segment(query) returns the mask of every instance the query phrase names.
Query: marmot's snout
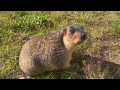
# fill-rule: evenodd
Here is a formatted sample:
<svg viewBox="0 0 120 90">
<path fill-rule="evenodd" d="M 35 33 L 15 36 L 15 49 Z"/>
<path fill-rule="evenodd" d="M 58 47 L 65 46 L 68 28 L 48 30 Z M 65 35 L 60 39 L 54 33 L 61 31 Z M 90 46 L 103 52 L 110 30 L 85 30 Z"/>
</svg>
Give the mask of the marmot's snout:
<svg viewBox="0 0 120 90">
<path fill-rule="evenodd" d="M 70 31 L 70 33 L 72 33 L 75 43 L 78 44 L 83 43 L 87 36 L 87 34 L 84 30 L 83 26 L 79 26 L 75 25 L 74 26 L 70 26 L 66 29 Z"/>
<path fill-rule="evenodd" d="M 86 40 L 87 36 L 87 34 L 84 29 L 83 26 L 81 26 L 79 27 L 80 35 L 81 43 L 82 43 Z"/>
<path fill-rule="evenodd" d="M 85 31 L 81 36 L 81 42 L 85 42 L 83 41 L 86 40 L 87 36 L 87 33 Z"/>
<path fill-rule="evenodd" d="M 67 35 L 67 39 L 66 37 L 67 41 L 70 40 L 69 42 L 73 42 L 76 46 L 77 45 L 81 43 L 83 43 L 86 38 L 87 35 L 85 31 L 84 30 L 83 26 L 73 25 L 67 27 L 67 33 L 68 31 Z"/>
</svg>

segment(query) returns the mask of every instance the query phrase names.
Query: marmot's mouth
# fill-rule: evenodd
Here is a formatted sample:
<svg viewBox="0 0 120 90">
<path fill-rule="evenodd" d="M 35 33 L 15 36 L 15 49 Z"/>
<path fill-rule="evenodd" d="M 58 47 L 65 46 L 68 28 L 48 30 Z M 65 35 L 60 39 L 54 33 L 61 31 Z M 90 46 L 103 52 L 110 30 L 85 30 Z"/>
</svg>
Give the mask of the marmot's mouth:
<svg viewBox="0 0 120 90">
<path fill-rule="evenodd" d="M 78 44 L 82 43 L 80 42 L 80 41 L 76 43 Z"/>
</svg>

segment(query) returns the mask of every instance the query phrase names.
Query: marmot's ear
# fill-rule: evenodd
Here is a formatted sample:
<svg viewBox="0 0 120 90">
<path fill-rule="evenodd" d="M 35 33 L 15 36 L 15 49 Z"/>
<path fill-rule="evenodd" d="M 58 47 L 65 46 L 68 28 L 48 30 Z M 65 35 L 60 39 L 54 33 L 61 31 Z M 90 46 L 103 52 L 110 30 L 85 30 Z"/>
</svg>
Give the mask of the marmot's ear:
<svg viewBox="0 0 120 90">
<path fill-rule="evenodd" d="M 66 35 L 67 31 L 67 28 L 63 28 L 63 35 Z"/>
</svg>

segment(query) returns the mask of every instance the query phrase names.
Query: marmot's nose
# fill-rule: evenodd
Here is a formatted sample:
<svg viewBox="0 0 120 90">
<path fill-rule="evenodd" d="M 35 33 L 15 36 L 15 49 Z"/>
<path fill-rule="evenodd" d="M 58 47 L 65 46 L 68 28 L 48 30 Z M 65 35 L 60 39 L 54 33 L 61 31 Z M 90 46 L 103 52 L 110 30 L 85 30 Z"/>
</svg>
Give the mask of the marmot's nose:
<svg viewBox="0 0 120 90">
<path fill-rule="evenodd" d="M 87 36 L 87 34 L 85 33 L 81 36 L 81 40 L 85 40 Z"/>
</svg>

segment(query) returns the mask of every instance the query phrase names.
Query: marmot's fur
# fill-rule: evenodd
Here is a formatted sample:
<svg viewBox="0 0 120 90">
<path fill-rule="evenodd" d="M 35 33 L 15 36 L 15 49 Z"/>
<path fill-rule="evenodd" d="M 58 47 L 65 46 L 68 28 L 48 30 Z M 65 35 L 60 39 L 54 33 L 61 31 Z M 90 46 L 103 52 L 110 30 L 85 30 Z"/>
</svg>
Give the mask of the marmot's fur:
<svg viewBox="0 0 120 90">
<path fill-rule="evenodd" d="M 21 70 L 26 74 L 30 76 L 38 75 L 39 74 L 48 71 L 63 69 L 70 67 L 70 63 L 72 56 L 73 51 L 76 45 L 77 45 L 81 42 L 85 40 L 86 34 L 83 29 L 83 27 L 77 26 L 69 26 L 55 33 L 51 33 L 53 34 L 43 36 L 29 40 L 24 44 L 21 50 L 21 52 L 19 58 L 19 65 Z"/>
</svg>

